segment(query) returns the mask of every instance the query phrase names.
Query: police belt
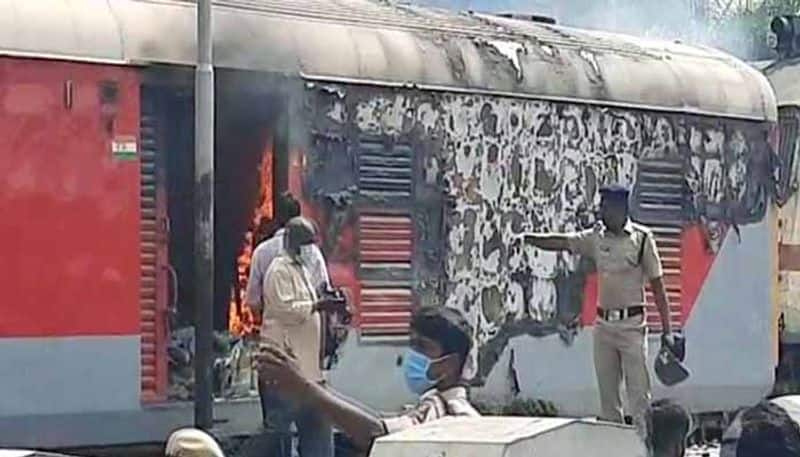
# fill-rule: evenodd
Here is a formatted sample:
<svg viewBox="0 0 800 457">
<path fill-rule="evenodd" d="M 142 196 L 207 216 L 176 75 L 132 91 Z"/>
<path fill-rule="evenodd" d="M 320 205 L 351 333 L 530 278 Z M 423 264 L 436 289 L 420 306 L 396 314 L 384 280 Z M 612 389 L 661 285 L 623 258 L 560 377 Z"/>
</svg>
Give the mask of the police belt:
<svg viewBox="0 0 800 457">
<path fill-rule="evenodd" d="M 644 306 L 634 306 L 630 307 L 621 309 L 605 310 L 601 308 L 598 308 L 598 314 L 603 320 L 608 321 L 615 321 L 624 320 L 636 316 L 643 315 L 645 310 Z"/>
</svg>

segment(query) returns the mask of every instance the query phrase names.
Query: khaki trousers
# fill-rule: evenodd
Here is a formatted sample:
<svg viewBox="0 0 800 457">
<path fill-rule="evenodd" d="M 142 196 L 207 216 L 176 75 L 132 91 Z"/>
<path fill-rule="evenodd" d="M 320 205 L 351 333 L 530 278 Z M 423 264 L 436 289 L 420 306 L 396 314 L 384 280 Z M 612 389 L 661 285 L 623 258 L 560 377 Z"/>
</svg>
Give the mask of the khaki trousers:
<svg viewBox="0 0 800 457">
<path fill-rule="evenodd" d="M 644 414 L 649 406 L 651 395 L 651 387 L 647 364 L 647 329 L 645 325 L 644 316 L 640 315 L 624 320 L 613 322 L 600 321 L 599 317 L 594 330 L 594 361 L 600 396 L 601 408 L 601 419 L 614 422 L 622 423 L 624 419 L 620 389 L 624 378 L 628 399 L 629 413 L 638 429 L 644 430 Z"/>
</svg>

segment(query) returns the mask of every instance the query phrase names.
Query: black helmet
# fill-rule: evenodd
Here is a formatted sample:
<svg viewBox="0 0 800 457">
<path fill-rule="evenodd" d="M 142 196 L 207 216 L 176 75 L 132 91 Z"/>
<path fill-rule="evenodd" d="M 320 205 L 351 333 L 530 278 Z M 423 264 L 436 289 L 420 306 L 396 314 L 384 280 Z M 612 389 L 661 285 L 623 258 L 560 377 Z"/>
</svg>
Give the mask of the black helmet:
<svg viewBox="0 0 800 457">
<path fill-rule="evenodd" d="M 655 361 L 655 372 L 657 377 L 661 383 L 667 386 L 672 386 L 681 383 L 690 376 L 689 370 L 683 363 L 685 355 L 685 340 L 681 335 L 676 335 L 674 345 L 669 345 L 663 342 Z"/>
</svg>

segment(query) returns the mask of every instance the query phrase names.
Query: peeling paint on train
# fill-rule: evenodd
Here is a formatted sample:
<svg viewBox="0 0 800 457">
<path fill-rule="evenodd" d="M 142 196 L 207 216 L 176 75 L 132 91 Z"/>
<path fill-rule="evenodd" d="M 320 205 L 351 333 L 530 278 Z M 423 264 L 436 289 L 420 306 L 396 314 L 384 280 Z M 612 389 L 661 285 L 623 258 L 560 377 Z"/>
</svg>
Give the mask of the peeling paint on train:
<svg viewBox="0 0 800 457">
<path fill-rule="evenodd" d="M 434 185 L 452 205 L 445 217 L 444 242 L 437 255 L 442 264 L 440 274 L 447 305 L 466 311 L 475 327 L 481 355 L 481 374 L 486 376 L 510 338 L 521 334 L 544 335 L 558 332 L 568 344 L 579 327 L 585 277 L 591 269 L 587 262 L 565 253 L 548 253 L 512 242 L 515 235 L 529 231 L 570 231 L 592 226 L 599 198 L 597 188 L 612 181 L 636 188 L 639 161 L 671 161 L 683 164 L 686 183 L 682 221 L 703 221 L 713 234 L 730 224 L 753 223 L 764 217 L 772 183 L 766 124 L 734 120 L 556 102 L 472 95 L 339 86 L 335 89 L 345 97 L 318 97 L 312 122 L 317 130 L 339 129 L 353 146 L 366 137 L 411 144 L 416 156 L 415 186 Z M 633 205 L 634 214 L 643 209 Z"/>
</svg>

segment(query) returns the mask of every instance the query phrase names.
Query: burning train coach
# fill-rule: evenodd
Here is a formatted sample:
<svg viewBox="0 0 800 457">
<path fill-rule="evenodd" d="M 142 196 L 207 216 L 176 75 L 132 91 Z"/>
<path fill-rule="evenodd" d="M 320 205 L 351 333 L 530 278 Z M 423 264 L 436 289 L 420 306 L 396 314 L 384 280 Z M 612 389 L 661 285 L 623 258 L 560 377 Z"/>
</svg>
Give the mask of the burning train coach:
<svg viewBox="0 0 800 457">
<path fill-rule="evenodd" d="M 653 228 L 664 263 L 674 325 L 688 335 L 690 380 L 668 391 L 655 383 L 657 395 L 675 396 L 697 413 L 726 411 L 755 402 L 772 389 L 777 353 L 777 205 L 791 189 L 780 177 L 787 162 L 776 156 L 777 112 L 773 93 L 763 75 L 731 57 L 712 50 L 557 26 L 534 17 L 461 14 L 367 0 L 227 1 L 215 3 L 216 120 L 215 317 L 221 347 L 253 330 L 253 317 L 241 299 L 253 245 L 269 231 L 274 197 L 287 189 L 302 199 L 303 211 L 317 221 L 333 282 L 347 291 L 356 310 L 353 328 L 329 377 L 336 388 L 378 409 L 398 409 L 408 398 L 398 366 L 412 309 L 427 304 L 463 309 L 475 327 L 477 367 L 474 395 L 485 402 L 502 403 L 525 397 L 550 400 L 564 414 L 590 414 L 597 410 L 590 338 L 598 287 L 591 266 L 573 255 L 545 253 L 509 242 L 522 231 L 575 230 L 593 225 L 600 185 L 613 182 L 631 185 L 633 216 Z M 87 446 L 163 440 L 170 429 L 191 422 L 191 402 L 176 386 L 181 364 L 191 363 L 193 300 L 193 123 L 194 3 L 186 1 L 111 0 L 100 5 L 60 0 L 0 1 L 4 26 L 0 28 L 0 198 L 4 291 L 0 321 L 0 443 L 18 446 Z M 215 410 L 222 432 L 240 433 L 259 428 L 257 400 L 220 398 Z M 223 356 L 229 370 L 246 365 L 231 355 Z M 657 340 L 660 325 L 651 311 L 650 329 Z"/>
</svg>

